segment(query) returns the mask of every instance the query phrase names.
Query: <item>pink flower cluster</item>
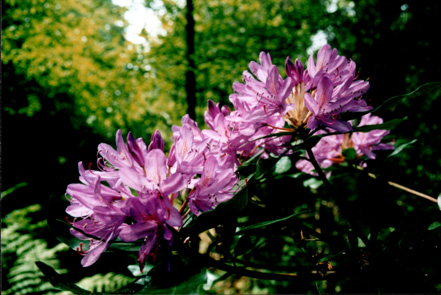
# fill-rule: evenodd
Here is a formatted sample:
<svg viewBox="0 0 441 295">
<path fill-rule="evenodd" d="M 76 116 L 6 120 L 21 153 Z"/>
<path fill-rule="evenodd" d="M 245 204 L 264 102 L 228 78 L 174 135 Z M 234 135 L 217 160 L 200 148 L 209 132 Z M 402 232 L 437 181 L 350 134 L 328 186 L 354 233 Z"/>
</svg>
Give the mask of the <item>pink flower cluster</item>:
<svg viewBox="0 0 441 295">
<path fill-rule="evenodd" d="M 269 54 L 262 52 L 259 58 L 260 64 L 253 61 L 249 65 L 251 72 L 245 71 L 243 75 L 243 83 L 233 83 L 235 93 L 230 96 L 230 100 L 234 107 L 234 111 L 230 113 L 225 109 L 221 112 L 222 120 L 218 120 L 212 128 L 226 130 L 223 139 L 237 150 L 250 155 L 255 153 L 257 147 L 277 155 L 285 152 L 284 146 L 291 138 L 290 136 L 276 137 L 269 137 L 269 135 L 285 130 L 293 131 L 306 128 L 312 132 L 318 128 L 327 128 L 342 132 L 352 131 L 352 125 L 347 121 L 341 118 L 341 114 L 347 112 L 365 112 L 371 109 L 362 97 L 370 87 L 367 81 L 357 80 L 355 63 L 338 54 L 337 50 L 326 44 L 318 51 L 316 63 L 312 54 L 307 62 L 308 68 L 304 69 L 303 65 L 298 59 L 294 62 L 288 57 L 285 63 L 286 80 L 282 78 L 276 66 L 272 62 Z M 290 129 L 283 129 L 286 123 L 290 125 Z"/>
<path fill-rule="evenodd" d="M 185 116 L 181 127 L 173 126 L 174 142 L 167 158 L 163 150 L 165 144 L 158 130 L 152 137 L 151 143 L 147 146 L 141 138 L 137 139 L 129 132 L 126 144 L 119 130 L 116 136 L 116 150 L 107 144 L 101 143 L 98 148 L 100 156 L 98 163 L 101 170 L 85 170 L 81 162 L 79 166 L 81 184 L 70 184 L 67 189 L 67 194 L 70 198 L 70 205 L 65 211 L 74 218 L 71 233 L 80 239 L 89 241 L 89 249 L 83 252 L 82 266 L 92 265 L 108 247 L 111 241 L 119 240 L 126 242 L 143 241 L 138 258 L 141 268 L 150 254 L 154 257 L 162 238 L 172 244 L 173 232 L 181 227 L 183 218 L 180 211 L 174 205 L 176 199 L 184 200 L 181 211 L 188 205 L 191 211 L 196 215 L 214 208 L 218 203 L 226 201 L 233 196 L 238 178 L 235 174 L 237 159 L 227 155 L 217 153 L 216 149 L 210 150 L 211 146 L 210 139 L 206 137 L 193 120 Z"/>
<path fill-rule="evenodd" d="M 270 55 L 262 52 L 260 56 L 260 64 L 252 61 L 249 66 L 250 70 L 243 73 L 243 83 L 233 83 L 234 94 L 229 97 L 234 111 L 209 101 L 204 117 L 209 129 L 201 130 L 196 123 L 186 115 L 182 119 L 182 126 L 173 126 L 173 144 L 167 156 L 164 150 L 164 142 L 159 132 L 154 133 L 149 145 L 129 133 L 125 142 L 119 130 L 116 135 L 116 149 L 104 143 L 99 145 L 99 170 L 84 169 L 83 165 L 79 163 L 80 183 L 69 185 L 67 189 L 70 205 L 65 212 L 74 217 L 71 234 L 90 243 L 87 251 L 80 249 L 83 255 L 82 266 L 88 266 L 96 262 L 112 241 L 134 242 L 142 241 L 138 259 L 141 267 L 149 257 L 154 257 L 160 244 L 173 244 L 173 232 L 181 228 L 186 205 L 194 215 L 211 210 L 218 204 L 231 198 L 237 190 L 238 177 L 236 173 L 240 160 L 259 153 L 264 159 L 271 153 L 278 155 L 289 151 L 291 135 L 271 136 L 282 131 L 296 132 L 306 130 L 311 133 L 324 128 L 345 132 L 353 130 L 350 122 L 343 120 L 340 115 L 345 112 L 357 112 L 370 110 L 362 96 L 369 89 L 369 82 L 356 80 L 355 63 L 339 55 L 326 44 L 318 53 L 316 63 L 312 55 L 308 61 L 308 69 L 299 61 L 292 62 L 288 56 L 285 64 L 286 78 L 282 78 L 276 66 L 272 64 Z M 374 148 L 386 148 L 377 142 L 385 133 L 372 132 L 367 134 L 354 134 L 351 141 L 358 152 L 372 158 Z M 314 150 L 320 163 L 325 167 L 337 157 L 340 150 L 332 150 L 346 135 L 334 138 L 326 136 Z"/>
</svg>

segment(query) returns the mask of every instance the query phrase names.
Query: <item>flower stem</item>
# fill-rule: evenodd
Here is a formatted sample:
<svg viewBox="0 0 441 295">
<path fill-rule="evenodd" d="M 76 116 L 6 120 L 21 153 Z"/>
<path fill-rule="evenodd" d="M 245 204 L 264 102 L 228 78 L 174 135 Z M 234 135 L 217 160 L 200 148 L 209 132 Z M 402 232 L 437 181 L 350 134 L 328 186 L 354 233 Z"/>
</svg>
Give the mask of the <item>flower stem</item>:
<svg viewBox="0 0 441 295">
<path fill-rule="evenodd" d="M 435 203 L 437 203 L 437 199 L 425 194 L 409 188 L 397 183 L 390 181 L 386 181 L 387 184 L 396 188 L 400 189 L 409 193 L 426 199 Z M 374 179 L 378 179 L 376 175 L 372 173 L 367 173 L 368 176 Z M 362 171 L 364 170 L 362 167 L 356 166 L 357 169 Z"/>
<path fill-rule="evenodd" d="M 188 201 L 188 195 L 181 207 L 179 212 L 182 214 L 182 212 L 183 212 L 185 208 L 188 203 L 189 199 Z"/>
<path fill-rule="evenodd" d="M 317 161 L 310 147 L 307 147 L 305 148 L 311 162 L 319 176 L 322 181 L 327 187 L 331 187 L 331 184 L 322 170 Z"/>
</svg>

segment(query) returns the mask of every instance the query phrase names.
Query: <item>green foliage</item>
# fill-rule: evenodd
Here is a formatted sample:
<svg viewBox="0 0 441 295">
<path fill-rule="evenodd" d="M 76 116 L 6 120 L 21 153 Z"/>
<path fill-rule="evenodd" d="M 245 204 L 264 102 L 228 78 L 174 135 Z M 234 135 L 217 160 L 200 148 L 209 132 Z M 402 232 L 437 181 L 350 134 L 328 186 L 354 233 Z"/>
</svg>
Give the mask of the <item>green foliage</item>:
<svg viewBox="0 0 441 295">
<path fill-rule="evenodd" d="M 60 268 L 60 253 L 67 251 L 69 248 L 65 243 L 59 243 L 52 247 L 44 240 L 38 237 L 47 227 L 47 220 L 40 220 L 34 215 L 40 213 L 42 205 L 36 204 L 25 208 L 14 210 L 2 219 L 2 266 L 4 278 L 2 289 L 2 294 L 15 294 L 19 295 L 32 294 L 52 294 L 56 295 L 71 294 L 79 294 L 80 291 L 86 294 L 90 294 L 88 290 L 107 293 L 112 292 L 125 286 L 132 282 L 134 278 L 126 276 L 122 274 L 116 274 L 111 272 L 106 274 L 97 274 L 91 277 L 86 277 L 77 282 L 78 286 L 67 282 L 61 275 L 68 273 L 68 269 Z M 66 293 L 59 290 L 71 291 Z"/>
<path fill-rule="evenodd" d="M 41 206 L 37 204 L 25 208 L 16 210 L 6 216 L 2 220 L 2 229 L 1 233 L 2 237 L 2 267 L 4 275 L 2 290 L 2 294 L 15 294 L 19 295 L 32 294 L 59 294 L 44 277 L 33 261 L 43 261 L 53 267 L 58 269 L 62 273 L 66 273 L 67 269 L 59 269 L 59 265 L 58 254 L 69 249 L 65 244 L 59 244 L 50 248 L 45 240 L 36 238 L 36 234 L 48 225 L 46 221 L 36 221 L 32 219 L 31 215 L 41 210 Z"/>
<path fill-rule="evenodd" d="M 231 0 L 227 1 L 194 1 L 195 37 L 195 52 L 193 57 L 196 65 L 195 72 L 196 77 L 197 119 L 199 123 L 203 122 L 202 117 L 209 99 L 222 104 L 228 104 L 228 96 L 232 93 L 231 84 L 239 81 L 242 73 L 247 68 L 250 61 L 258 59 L 260 51 L 270 52 L 273 58 L 274 63 L 282 65 L 287 55 L 299 57 L 305 61 L 307 57 L 304 53 L 311 44 L 310 36 L 316 33 L 319 29 L 319 19 L 326 13 L 324 5 L 319 1 L 282 1 L 274 0 L 268 1 Z M 187 64 L 185 57 L 185 24 L 184 15 L 185 9 L 173 1 L 164 1 L 167 13 L 161 15 L 167 34 L 152 41 L 148 59 L 154 71 L 158 83 L 167 83 L 167 89 L 171 88 L 171 93 L 163 92 L 158 94 L 161 100 L 170 95 L 177 98 L 181 101 L 185 99 L 184 80 Z"/>
<path fill-rule="evenodd" d="M 96 292 L 112 293 L 131 283 L 134 279 L 130 277 L 125 276 L 121 274 L 116 274 L 111 272 L 104 274 L 97 274 L 93 276 L 84 278 L 77 283 L 77 285 L 83 288 L 91 291 Z"/>
<path fill-rule="evenodd" d="M 27 183 L 25 182 L 21 182 L 17 184 L 11 188 L 8 189 L 2 192 L 1 193 L 1 199 L 2 199 L 8 195 L 12 193 L 19 188 L 27 186 Z"/>
<path fill-rule="evenodd" d="M 50 266 L 42 262 L 35 262 L 39 268 L 49 280 L 51 284 L 55 287 L 60 290 L 64 290 L 73 292 L 75 294 L 92 294 L 90 293 L 101 294 L 103 291 L 105 294 L 109 293 L 113 293 L 132 282 L 133 278 L 129 277 L 119 274 L 115 274 L 111 272 L 104 275 L 102 274 L 96 274 L 90 277 L 86 277 L 81 280 L 76 284 L 71 283 L 61 276 Z"/>
<path fill-rule="evenodd" d="M 15 93 L 25 88 L 25 96 L 12 95 L 4 106 L 9 114 L 32 116 L 39 112 L 48 111 L 48 97 L 52 99 L 56 110 L 71 114 L 73 123 L 77 128 L 87 126 L 109 138 L 113 138 L 115 131 L 120 128 L 127 132 L 129 127 L 136 134 L 152 134 L 156 129 L 160 129 L 168 140 L 171 136 L 169 129 L 172 123 L 177 123 L 182 113 L 175 112 L 184 107 L 160 84 L 155 83 L 146 60 L 146 51 L 125 40 L 123 35 L 125 22 L 122 17 L 124 9 L 113 5 L 110 0 L 81 2 L 64 0 L 39 1 L 35 0 L 19 1 L 5 1 L 5 11 L 2 30 L 2 63 L 13 65 L 7 68 L 6 77 L 11 77 L 12 82 L 8 86 L 9 91 Z M 158 99 L 158 92 L 167 92 L 168 98 L 163 96 Z M 21 75 L 25 77 L 18 82 L 12 77 Z M 38 86 L 33 88 L 28 87 L 34 83 Z"/>
</svg>

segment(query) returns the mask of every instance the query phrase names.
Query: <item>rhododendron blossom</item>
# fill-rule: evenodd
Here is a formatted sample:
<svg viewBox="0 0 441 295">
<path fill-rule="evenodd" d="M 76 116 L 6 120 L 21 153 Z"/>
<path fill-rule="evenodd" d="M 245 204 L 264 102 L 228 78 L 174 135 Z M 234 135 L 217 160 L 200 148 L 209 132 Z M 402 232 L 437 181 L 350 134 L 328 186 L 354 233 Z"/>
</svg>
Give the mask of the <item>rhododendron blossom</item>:
<svg viewBox="0 0 441 295">
<path fill-rule="evenodd" d="M 218 204 L 229 200 L 240 190 L 238 169 L 247 159 L 255 155 L 264 159 L 281 155 L 298 156 L 292 151 L 296 144 L 315 134 L 324 136 L 312 149 L 313 156 L 322 169 L 345 161 L 343 153 L 345 149 L 354 148 L 357 160 L 364 155 L 369 159 L 374 159 L 376 150 L 393 149 L 392 145 L 380 142 L 389 131 L 376 130 L 365 133 L 347 133 L 353 130 L 351 122 L 343 119 L 341 115 L 346 112 L 365 112 L 371 109 L 363 98 L 369 87 L 369 82 L 357 80 L 355 62 L 338 55 L 337 50 L 325 45 L 318 52 L 316 62 L 312 54 L 308 59 L 307 68 L 298 60 L 293 61 L 288 57 L 285 63 L 286 79 L 282 78 L 277 67 L 273 64 L 269 53 L 260 52 L 259 62 L 252 61 L 249 65 L 250 72 L 243 72 L 243 83 L 234 83 L 230 99 L 233 109 L 209 101 L 204 118 L 209 129 L 201 130 L 196 122 L 187 115 L 182 118 L 180 126 L 172 126 L 173 143 L 169 151 L 164 151 L 164 141 L 159 131 L 154 132 L 149 145 L 129 132 L 125 143 L 120 130 L 116 131 L 116 149 L 102 142 L 98 147 L 98 170 L 87 170 L 79 163 L 80 183 L 68 185 L 66 193 L 70 202 L 66 212 L 73 217 L 71 233 L 78 238 L 89 242 L 89 249 L 77 249 L 84 256 L 82 266 L 93 265 L 112 242 L 119 241 L 130 243 L 138 241 L 140 245 L 138 260 L 141 270 L 148 259 L 154 260 L 159 249 L 170 249 L 173 245 L 174 233 L 179 232 L 187 215 L 195 218 L 205 212 L 215 209 Z M 296 163 L 297 168 L 308 174 L 314 174 L 314 166 L 308 157 Z M 383 123 L 382 119 L 368 114 L 362 118 L 359 126 Z M 325 135 L 330 132 L 346 134 Z"/>
<path fill-rule="evenodd" d="M 159 131 L 153 134 L 151 143 L 147 146 L 142 139 L 136 139 L 130 132 L 125 143 L 119 130 L 116 135 L 117 150 L 106 144 L 100 144 L 98 150 L 101 156 L 98 160 L 100 171 L 87 170 L 79 163 L 80 178 L 81 184 L 72 184 L 68 186 L 66 193 L 69 197 L 71 205 L 65 211 L 75 218 L 72 225 L 71 233 L 82 240 L 89 241 L 89 250 L 80 250 L 84 257 L 82 263 L 84 267 L 93 264 L 108 247 L 110 242 L 120 239 L 126 242 L 143 240 L 138 260 L 142 268 L 150 253 L 164 240 L 172 244 L 172 229 L 182 227 L 182 218 L 178 209 L 172 205 L 178 195 L 189 195 L 190 207 L 195 214 L 210 210 L 220 202 L 225 201 L 233 196 L 233 188 L 238 180 L 233 168 L 219 164 L 216 157 L 203 148 L 207 139 L 203 139 L 196 125 L 190 126 L 191 122 L 187 119 L 184 125 L 176 129 L 178 133 L 173 161 L 168 161 L 163 151 L 164 144 Z"/>
</svg>

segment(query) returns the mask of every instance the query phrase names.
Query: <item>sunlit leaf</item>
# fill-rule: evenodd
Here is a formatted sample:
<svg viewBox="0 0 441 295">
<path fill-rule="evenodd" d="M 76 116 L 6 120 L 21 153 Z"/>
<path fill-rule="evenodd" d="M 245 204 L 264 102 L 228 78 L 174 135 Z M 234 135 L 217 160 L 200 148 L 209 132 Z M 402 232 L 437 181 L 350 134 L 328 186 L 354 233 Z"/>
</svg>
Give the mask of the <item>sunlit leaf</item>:
<svg viewBox="0 0 441 295">
<path fill-rule="evenodd" d="M 408 148 L 418 140 L 416 139 L 413 140 L 408 142 L 407 142 L 395 147 L 394 151 L 391 154 L 386 157 L 386 159 L 397 155 L 403 151 L 403 150 Z"/>
<path fill-rule="evenodd" d="M 27 186 L 27 183 L 25 182 L 21 182 L 16 185 L 2 192 L 1 193 L 1 199 L 2 199 L 6 196 L 12 193 L 19 188 Z"/>
<path fill-rule="evenodd" d="M 274 173 L 277 174 L 282 174 L 288 171 L 292 166 L 292 164 L 290 158 L 286 156 L 282 157 L 277 162 L 274 168 Z"/>
<path fill-rule="evenodd" d="M 438 228 L 441 227 L 441 223 L 437 221 L 433 222 L 428 228 L 428 230 L 433 230 Z"/>
</svg>

